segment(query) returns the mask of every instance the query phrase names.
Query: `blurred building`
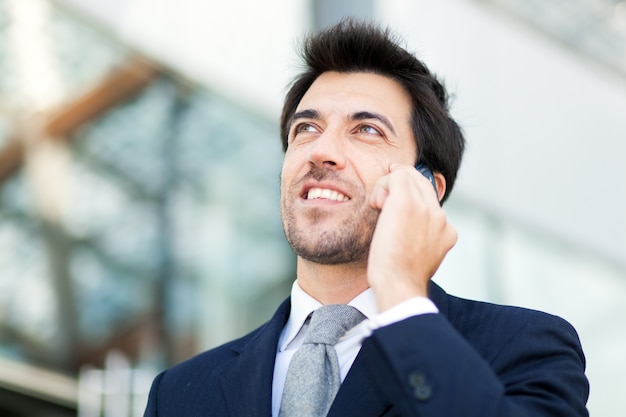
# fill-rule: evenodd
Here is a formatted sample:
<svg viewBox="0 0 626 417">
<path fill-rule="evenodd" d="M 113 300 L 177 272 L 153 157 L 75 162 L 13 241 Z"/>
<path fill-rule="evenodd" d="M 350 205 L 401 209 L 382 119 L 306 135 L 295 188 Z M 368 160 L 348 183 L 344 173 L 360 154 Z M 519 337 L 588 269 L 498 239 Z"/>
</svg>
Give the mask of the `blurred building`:
<svg viewBox="0 0 626 417">
<path fill-rule="evenodd" d="M 612 415 L 624 390 L 626 335 L 626 190 L 626 165 L 619 160 L 626 150 L 626 2 L 613 0 L 420 0 L 288 0 L 215 2 L 187 0 L 0 0 L 0 341 L 0 415 L 75 415 L 79 400 L 79 370 L 103 365 L 111 351 L 122 352 L 134 367 L 153 372 L 241 334 L 265 321 L 285 296 L 294 277 L 294 258 L 284 240 L 278 213 L 279 172 L 282 158 L 277 126 L 282 97 L 299 64 L 294 50 L 302 35 L 351 14 L 390 24 L 445 82 L 455 97 L 452 111 L 466 132 L 468 149 L 456 188 L 445 208 L 461 239 L 435 277 L 451 294 L 535 308 L 565 317 L 578 328 L 587 355 L 592 391 L 589 407 L 593 415 Z"/>
<path fill-rule="evenodd" d="M 156 370 L 261 323 L 286 292 L 282 287 L 292 275 L 293 260 L 282 234 L 278 212 L 278 176 L 282 154 L 275 124 L 264 116 L 199 84 L 121 41 L 102 27 L 50 1 L 0 0 L 0 121 L 0 354 L 18 364 L 25 363 L 75 378 L 83 365 L 102 366 L 109 351 L 123 351 L 136 366 Z M 17 387 L 8 367 L 0 369 L 0 385 L 10 392 L 30 390 L 40 374 L 28 371 Z M 0 402 L 0 414 L 35 415 L 21 400 Z M 53 397 L 44 391 L 27 393 L 68 405 L 68 399 Z M 74 380 L 74 408 L 79 388 Z"/>
</svg>

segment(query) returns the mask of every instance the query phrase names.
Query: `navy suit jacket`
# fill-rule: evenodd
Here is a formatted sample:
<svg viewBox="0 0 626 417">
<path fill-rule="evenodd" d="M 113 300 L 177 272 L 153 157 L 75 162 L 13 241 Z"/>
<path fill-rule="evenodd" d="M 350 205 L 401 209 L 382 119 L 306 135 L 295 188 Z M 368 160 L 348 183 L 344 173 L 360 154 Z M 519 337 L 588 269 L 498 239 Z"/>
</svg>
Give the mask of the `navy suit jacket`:
<svg viewBox="0 0 626 417">
<path fill-rule="evenodd" d="M 376 330 L 363 344 L 331 407 L 328 416 L 342 417 L 409 416 L 432 417 L 587 417 L 588 382 L 584 374 L 585 361 L 577 334 L 567 322 L 557 317 L 531 310 L 468 300 L 448 295 L 432 282 L 429 295 L 441 313 L 416 316 Z M 144 417 L 190 417 L 213 416 L 270 417 L 273 371 L 279 336 L 289 316 L 290 302 L 286 299 L 269 322 L 244 337 L 198 355 L 160 374 L 154 381 Z"/>
</svg>

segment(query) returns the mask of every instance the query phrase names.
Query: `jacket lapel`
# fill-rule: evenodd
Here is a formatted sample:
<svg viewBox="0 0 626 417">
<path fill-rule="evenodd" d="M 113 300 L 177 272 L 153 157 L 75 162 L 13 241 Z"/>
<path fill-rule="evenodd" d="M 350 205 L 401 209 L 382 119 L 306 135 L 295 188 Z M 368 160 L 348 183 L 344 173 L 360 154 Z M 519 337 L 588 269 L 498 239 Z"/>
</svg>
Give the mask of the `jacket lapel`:
<svg viewBox="0 0 626 417">
<path fill-rule="evenodd" d="M 272 383 L 277 344 L 280 334 L 289 316 L 290 306 L 289 299 L 282 303 L 270 321 L 254 333 L 250 338 L 246 338 L 232 348 L 236 356 L 224 367 L 225 371 L 220 376 L 220 380 L 229 415 L 234 416 L 271 417 Z"/>
<path fill-rule="evenodd" d="M 381 416 L 391 405 L 383 395 L 381 390 L 377 386 L 375 377 L 372 373 L 371 368 L 367 365 L 359 352 L 352 366 L 340 388 L 334 401 L 328 413 L 328 417 L 340 417 L 351 416 L 368 417 Z"/>
</svg>

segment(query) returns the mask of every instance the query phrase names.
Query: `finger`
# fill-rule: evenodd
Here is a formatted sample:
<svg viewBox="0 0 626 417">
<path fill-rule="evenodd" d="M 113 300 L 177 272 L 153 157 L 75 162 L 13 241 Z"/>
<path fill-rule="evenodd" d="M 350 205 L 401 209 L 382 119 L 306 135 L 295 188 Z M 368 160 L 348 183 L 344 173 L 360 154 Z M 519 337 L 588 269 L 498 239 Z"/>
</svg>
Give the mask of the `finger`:
<svg viewBox="0 0 626 417">
<path fill-rule="evenodd" d="M 424 175 L 416 169 L 410 170 L 410 175 L 413 177 L 423 199 L 427 204 L 430 208 L 440 207 L 438 193 L 434 188 L 430 180 Z"/>
<path fill-rule="evenodd" d="M 376 209 L 381 210 L 389 194 L 389 179 L 387 174 L 379 179 L 375 185 L 371 195 L 370 196 L 370 206 Z"/>
<path fill-rule="evenodd" d="M 408 165 L 392 164 L 390 167 L 389 184 L 388 188 L 390 193 L 394 198 L 405 199 L 410 199 L 414 201 L 422 201 L 426 207 L 430 207 L 439 206 L 437 197 L 433 191 L 432 185 L 429 180 L 413 167 Z M 401 190 L 398 193 L 394 190 Z"/>
</svg>

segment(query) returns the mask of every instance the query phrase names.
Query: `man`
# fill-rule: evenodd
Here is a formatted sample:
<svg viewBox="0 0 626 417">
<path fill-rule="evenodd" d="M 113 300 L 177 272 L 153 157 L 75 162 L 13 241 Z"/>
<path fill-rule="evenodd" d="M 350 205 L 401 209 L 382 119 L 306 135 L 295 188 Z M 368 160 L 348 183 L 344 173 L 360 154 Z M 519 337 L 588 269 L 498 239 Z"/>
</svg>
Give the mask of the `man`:
<svg viewBox="0 0 626 417">
<path fill-rule="evenodd" d="M 588 383 L 584 373 L 585 360 L 575 330 L 562 319 L 539 312 L 461 299 L 448 295 L 430 279 L 458 237 L 440 207 L 452 189 L 465 144 L 460 130 L 448 113 L 445 89 L 420 61 L 399 46 L 390 33 L 372 25 L 348 20 L 306 40 L 303 52 L 306 68 L 287 94 L 281 120 L 281 133 L 285 154 L 281 178 L 281 213 L 287 239 L 297 255 L 297 276 L 290 299 L 284 302 L 268 323 L 242 338 L 196 356 L 156 377 L 145 416 L 347 416 L 498 417 L 587 416 Z M 336 375 L 323 377 L 329 384 L 308 381 L 318 372 L 313 360 L 300 360 L 313 330 L 327 305 L 351 305 L 362 320 L 330 346 L 327 355 Z M 419 161 L 433 170 L 433 184 L 413 167 Z M 303 365 L 309 371 L 296 373 Z M 318 390 L 324 399 L 317 402 Z"/>
</svg>

